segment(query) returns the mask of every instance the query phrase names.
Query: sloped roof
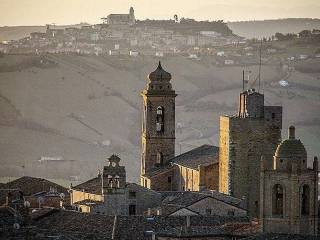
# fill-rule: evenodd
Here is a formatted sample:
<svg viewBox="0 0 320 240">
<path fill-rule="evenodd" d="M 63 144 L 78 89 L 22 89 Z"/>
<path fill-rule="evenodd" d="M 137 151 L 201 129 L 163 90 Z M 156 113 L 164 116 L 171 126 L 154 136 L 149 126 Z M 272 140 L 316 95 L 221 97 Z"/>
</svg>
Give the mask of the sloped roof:
<svg viewBox="0 0 320 240">
<path fill-rule="evenodd" d="M 166 192 L 161 192 L 162 198 L 162 204 L 169 204 L 178 206 L 185 207 L 192 205 L 192 204 L 201 200 L 205 198 L 210 197 L 236 207 L 243 209 L 243 200 L 215 191 L 202 192 L 180 191 L 164 191 Z"/>
<path fill-rule="evenodd" d="M 177 156 L 171 159 L 170 161 L 174 164 L 180 165 L 186 167 L 197 170 L 199 165 L 203 165 L 215 163 L 218 163 L 219 159 L 218 157 L 219 155 L 219 147 L 218 147 L 211 145 L 202 145 L 202 146 L 192 149 L 192 150 Z"/>
<path fill-rule="evenodd" d="M 49 192 L 52 187 L 56 188 L 57 192 L 62 193 L 64 193 L 67 197 L 68 193 L 67 188 L 45 179 L 26 176 L 25 176 L 9 182 L 0 187 L 2 188 L 0 189 L 8 189 L 8 191 L 6 191 L 2 190 L 0 196 L 0 205 L 4 203 L 5 203 L 6 193 L 7 192 L 9 192 L 14 189 L 18 190 L 23 192 L 24 196 L 30 196 L 43 191 Z"/>
<path fill-rule="evenodd" d="M 147 173 L 143 176 L 150 177 L 155 176 L 162 173 L 172 170 L 173 166 L 174 165 L 178 165 L 197 170 L 199 165 L 216 164 L 218 164 L 219 160 L 219 147 L 214 146 L 206 144 L 179 155 L 169 160 L 169 163 L 163 166 L 152 169 Z"/>
<path fill-rule="evenodd" d="M 79 191 L 83 191 L 88 193 L 97 194 L 101 194 L 102 192 L 102 186 L 101 177 L 98 176 L 76 186 L 75 186 L 71 188 Z"/>
<path fill-rule="evenodd" d="M 153 217 L 143 216 L 108 216 L 97 214 L 93 214 L 81 213 L 73 211 L 58 210 L 54 210 L 45 213 L 42 217 L 34 218 L 31 224 L 37 229 L 45 232 L 45 236 L 51 233 L 59 233 L 59 236 L 64 236 L 68 239 L 110 239 L 114 237 L 113 239 L 150 239 L 150 235 L 146 233 L 155 232 L 157 236 L 181 236 L 181 234 L 185 236 L 220 236 L 232 234 L 237 229 L 246 225 L 249 229 L 250 224 L 248 218 L 211 216 L 190 216 L 190 227 L 186 230 L 187 218 L 182 216 L 157 216 Z M 249 236 L 243 233 L 242 236 Z"/>
</svg>

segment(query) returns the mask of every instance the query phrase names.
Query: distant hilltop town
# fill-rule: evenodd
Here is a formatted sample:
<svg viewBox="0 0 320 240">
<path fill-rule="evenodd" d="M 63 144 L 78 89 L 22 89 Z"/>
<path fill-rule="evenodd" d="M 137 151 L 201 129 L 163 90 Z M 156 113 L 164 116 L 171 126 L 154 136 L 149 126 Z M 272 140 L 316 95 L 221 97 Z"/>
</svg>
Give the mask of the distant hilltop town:
<svg viewBox="0 0 320 240">
<path fill-rule="evenodd" d="M 161 57 L 165 55 L 170 55 L 188 51 L 196 47 L 218 46 L 235 43 L 243 40 L 234 34 L 222 20 L 216 21 L 196 21 L 192 19 L 183 18 L 179 19 L 177 15 L 174 16 L 174 20 L 145 20 L 141 21 L 135 19 L 134 10 L 131 6 L 128 14 L 111 14 L 103 18 L 101 24 L 91 25 L 87 24 L 80 27 L 73 27 L 63 28 L 52 25 L 46 25 L 46 32 L 32 32 L 28 37 L 15 41 L 4 41 L 0 46 L 0 51 L 7 53 L 60 53 L 99 54 L 119 55 L 124 54 L 134 56 L 141 54 L 146 55 L 155 55 Z"/>
</svg>

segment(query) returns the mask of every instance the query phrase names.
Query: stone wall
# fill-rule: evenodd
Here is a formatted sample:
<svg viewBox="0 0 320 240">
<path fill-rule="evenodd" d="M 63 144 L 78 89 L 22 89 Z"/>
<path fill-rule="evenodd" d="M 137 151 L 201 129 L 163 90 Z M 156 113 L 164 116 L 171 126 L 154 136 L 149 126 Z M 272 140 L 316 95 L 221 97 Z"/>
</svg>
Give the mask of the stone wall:
<svg viewBox="0 0 320 240">
<path fill-rule="evenodd" d="M 268 107 L 266 113 L 267 118 L 243 117 L 234 116 L 232 117 L 220 117 L 220 142 L 219 165 L 219 191 L 240 198 L 245 197 L 248 204 L 249 213 L 251 217 L 258 217 L 259 213 L 259 197 L 260 188 L 259 181 L 261 155 L 265 155 L 265 163 L 267 168 L 272 167 L 272 158 L 277 146 L 281 140 L 281 131 L 282 107 Z"/>
<path fill-rule="evenodd" d="M 278 233 L 303 234 L 312 235 L 317 233 L 318 222 L 317 191 L 317 181 L 315 181 L 315 172 L 311 170 L 301 173 L 290 173 L 273 170 L 267 170 L 261 173 L 261 187 L 261 198 L 263 198 L 261 209 L 262 223 L 263 229 L 265 232 Z M 272 198 L 273 188 L 276 184 L 280 184 L 283 188 L 283 216 L 277 216 L 273 214 L 273 200 Z M 310 192 L 309 207 L 310 211 L 308 215 L 301 215 L 301 187 L 306 184 L 310 187 Z"/>
</svg>

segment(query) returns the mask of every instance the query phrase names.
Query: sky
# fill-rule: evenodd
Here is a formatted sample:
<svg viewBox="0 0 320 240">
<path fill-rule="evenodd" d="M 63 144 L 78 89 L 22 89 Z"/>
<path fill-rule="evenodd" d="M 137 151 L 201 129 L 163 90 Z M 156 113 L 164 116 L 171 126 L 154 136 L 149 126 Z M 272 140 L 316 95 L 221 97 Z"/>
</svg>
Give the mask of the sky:
<svg viewBox="0 0 320 240">
<path fill-rule="evenodd" d="M 183 17 L 188 18 L 194 18 L 198 20 L 214 20 L 235 21 L 255 20 L 289 18 L 320 18 L 320 0 L 89 0 L 0 0 L 0 26 L 35 25 L 42 25 L 55 23 L 60 25 L 65 24 L 74 24 L 82 22 L 92 23 L 92 24 L 101 22 L 100 18 L 106 16 L 111 13 L 127 13 L 132 5 L 135 10 L 135 15 L 137 19 L 172 19 L 174 14 L 177 14 L 179 18 Z"/>
</svg>

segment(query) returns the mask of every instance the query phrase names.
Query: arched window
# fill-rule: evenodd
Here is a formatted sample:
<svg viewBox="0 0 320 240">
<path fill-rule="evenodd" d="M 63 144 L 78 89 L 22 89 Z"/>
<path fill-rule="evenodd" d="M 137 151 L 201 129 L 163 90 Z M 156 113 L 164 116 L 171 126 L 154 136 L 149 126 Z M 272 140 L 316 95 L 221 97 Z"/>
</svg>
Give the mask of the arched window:
<svg viewBox="0 0 320 240">
<path fill-rule="evenodd" d="M 301 189 L 301 215 L 309 215 L 310 211 L 310 189 L 308 185 L 303 185 L 303 187 Z"/>
<path fill-rule="evenodd" d="M 283 210 L 284 194 L 282 186 L 280 184 L 276 184 L 273 188 L 272 193 L 272 214 L 276 216 L 283 216 Z"/>
<path fill-rule="evenodd" d="M 115 177 L 115 186 L 116 188 L 120 188 L 120 180 L 119 182 L 120 178 L 117 174 Z"/>
<path fill-rule="evenodd" d="M 162 152 L 157 152 L 157 164 L 162 165 L 163 165 L 163 156 Z"/>
<path fill-rule="evenodd" d="M 158 106 L 156 112 L 157 113 L 156 116 L 156 131 L 159 132 L 163 132 L 164 130 L 164 108 L 162 106 Z"/>
</svg>

